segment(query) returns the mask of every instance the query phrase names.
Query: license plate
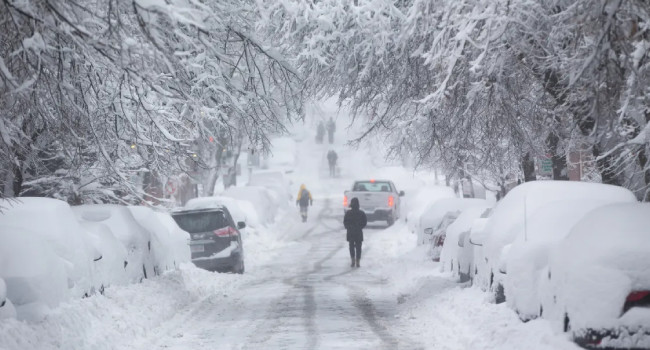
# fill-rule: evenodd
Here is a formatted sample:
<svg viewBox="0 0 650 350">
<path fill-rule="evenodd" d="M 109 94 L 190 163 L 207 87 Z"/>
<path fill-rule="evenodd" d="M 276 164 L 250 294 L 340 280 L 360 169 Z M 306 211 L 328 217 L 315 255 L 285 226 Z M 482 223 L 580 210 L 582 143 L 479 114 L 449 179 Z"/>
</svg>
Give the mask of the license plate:
<svg viewBox="0 0 650 350">
<path fill-rule="evenodd" d="M 192 253 L 199 252 L 204 252 L 204 245 L 191 245 L 190 248 Z"/>
</svg>

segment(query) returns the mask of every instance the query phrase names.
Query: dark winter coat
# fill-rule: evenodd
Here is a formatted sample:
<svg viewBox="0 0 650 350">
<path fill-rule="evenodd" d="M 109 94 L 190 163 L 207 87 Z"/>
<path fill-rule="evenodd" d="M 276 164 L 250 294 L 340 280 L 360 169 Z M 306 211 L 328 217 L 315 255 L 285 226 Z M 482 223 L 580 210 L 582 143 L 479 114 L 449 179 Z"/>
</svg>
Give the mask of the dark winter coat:
<svg viewBox="0 0 650 350">
<path fill-rule="evenodd" d="M 344 218 L 344 226 L 347 230 L 347 241 L 363 241 L 363 233 L 362 229 L 366 226 L 367 222 L 367 218 L 365 213 L 359 209 L 359 202 L 357 198 L 352 198 L 350 206 L 351 210 L 346 212 Z"/>
</svg>

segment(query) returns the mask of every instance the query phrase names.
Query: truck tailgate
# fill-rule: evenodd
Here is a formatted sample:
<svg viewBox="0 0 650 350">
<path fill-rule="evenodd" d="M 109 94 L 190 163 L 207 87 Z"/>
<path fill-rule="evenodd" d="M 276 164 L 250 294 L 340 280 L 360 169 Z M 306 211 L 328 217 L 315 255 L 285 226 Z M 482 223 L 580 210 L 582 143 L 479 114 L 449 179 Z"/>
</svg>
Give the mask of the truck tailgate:
<svg viewBox="0 0 650 350">
<path fill-rule="evenodd" d="M 358 198 L 360 204 L 360 208 L 365 211 L 373 211 L 377 208 L 388 208 L 388 197 L 392 194 L 388 193 L 366 192 L 359 192 L 351 191 L 346 193 L 349 201 L 352 198 Z"/>
</svg>

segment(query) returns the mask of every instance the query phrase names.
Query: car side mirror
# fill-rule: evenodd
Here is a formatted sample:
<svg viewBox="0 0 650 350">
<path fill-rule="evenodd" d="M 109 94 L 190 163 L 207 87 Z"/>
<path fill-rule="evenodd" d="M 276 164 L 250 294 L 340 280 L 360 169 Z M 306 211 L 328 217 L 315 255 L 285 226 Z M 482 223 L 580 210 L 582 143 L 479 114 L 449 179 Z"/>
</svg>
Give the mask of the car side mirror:
<svg viewBox="0 0 650 350">
<path fill-rule="evenodd" d="M 428 235 L 432 235 L 433 233 L 433 228 L 426 228 L 424 231 L 424 233 Z"/>
<path fill-rule="evenodd" d="M 472 245 L 479 246 L 483 246 L 484 240 L 484 238 L 482 234 L 478 233 L 479 234 L 471 234 L 470 237 L 469 241 Z"/>
<path fill-rule="evenodd" d="M 238 229 L 242 229 L 246 228 L 246 223 L 241 221 L 237 223 L 237 227 Z"/>
<path fill-rule="evenodd" d="M 470 232 L 463 232 L 459 237 L 457 245 L 462 248 L 463 247 L 465 246 L 465 241 L 469 233 Z"/>
<path fill-rule="evenodd" d="M 401 197 L 405 196 L 405 192 L 404 191 L 400 191 L 399 194 L 400 198 Z"/>
</svg>

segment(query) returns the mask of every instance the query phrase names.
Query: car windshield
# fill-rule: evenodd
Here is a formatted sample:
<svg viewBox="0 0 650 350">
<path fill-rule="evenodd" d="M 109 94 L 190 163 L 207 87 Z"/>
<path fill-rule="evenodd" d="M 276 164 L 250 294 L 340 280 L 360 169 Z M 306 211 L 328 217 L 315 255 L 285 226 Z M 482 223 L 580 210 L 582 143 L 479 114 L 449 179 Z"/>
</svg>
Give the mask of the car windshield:
<svg viewBox="0 0 650 350">
<path fill-rule="evenodd" d="M 212 212 L 186 213 L 172 215 L 179 227 L 188 232 L 191 233 L 207 232 L 216 230 L 227 226 L 227 221 L 223 212 L 217 211 Z"/>
<path fill-rule="evenodd" d="M 356 182 L 353 188 L 353 191 L 357 191 L 380 192 L 391 192 L 391 187 L 389 182 L 369 181 L 362 182 Z"/>
</svg>

